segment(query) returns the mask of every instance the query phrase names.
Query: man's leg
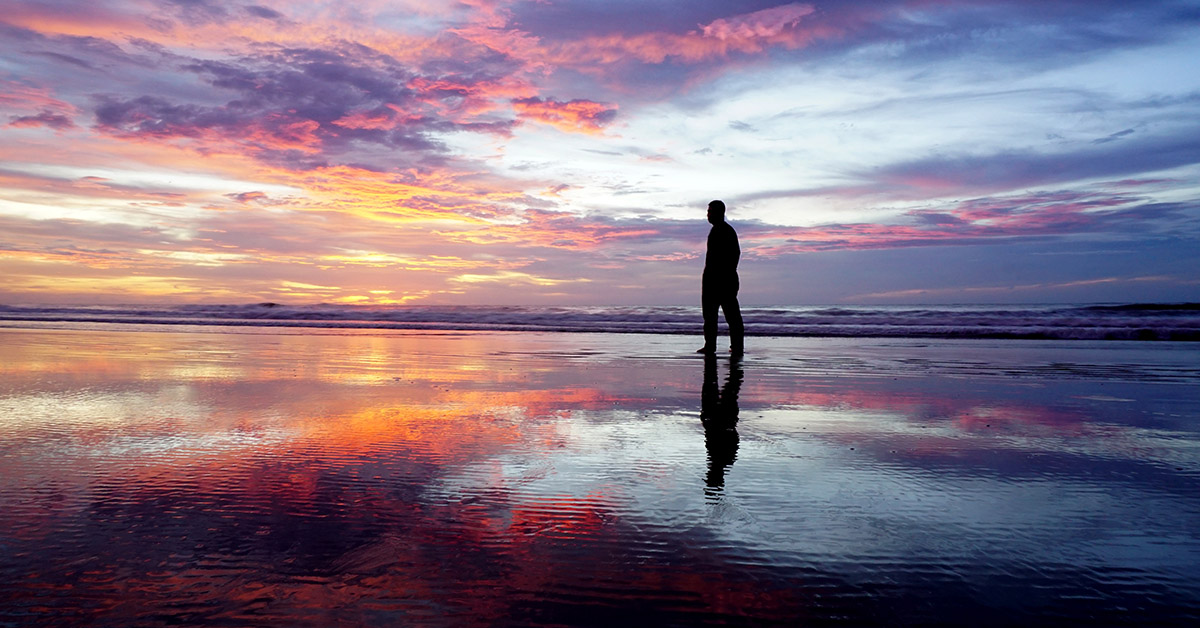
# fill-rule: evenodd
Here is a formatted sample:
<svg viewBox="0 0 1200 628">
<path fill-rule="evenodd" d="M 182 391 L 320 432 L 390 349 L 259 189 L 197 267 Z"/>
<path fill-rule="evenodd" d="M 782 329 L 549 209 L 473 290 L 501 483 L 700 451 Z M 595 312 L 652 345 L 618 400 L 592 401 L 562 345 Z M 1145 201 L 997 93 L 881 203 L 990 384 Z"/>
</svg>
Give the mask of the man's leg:
<svg viewBox="0 0 1200 628">
<path fill-rule="evenodd" d="M 718 327 L 718 312 L 721 302 L 714 293 L 715 292 L 706 288 L 702 292 L 702 312 L 704 324 L 703 328 L 704 332 L 705 343 L 699 352 L 704 353 L 711 353 L 715 352 Z"/>
<path fill-rule="evenodd" d="M 742 317 L 740 311 L 740 305 L 735 295 L 727 298 L 722 305 L 722 309 L 729 328 L 731 347 L 731 352 L 737 355 L 744 353 L 744 326 Z"/>
</svg>

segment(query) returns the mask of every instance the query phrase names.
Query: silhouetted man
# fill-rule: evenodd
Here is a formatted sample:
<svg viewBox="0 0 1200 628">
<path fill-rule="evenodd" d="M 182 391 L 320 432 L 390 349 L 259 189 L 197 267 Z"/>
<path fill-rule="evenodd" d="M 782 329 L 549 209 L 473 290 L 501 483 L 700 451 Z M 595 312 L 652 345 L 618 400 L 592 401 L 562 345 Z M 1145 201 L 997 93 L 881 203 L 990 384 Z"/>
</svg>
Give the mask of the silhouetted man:
<svg viewBox="0 0 1200 628">
<path fill-rule="evenodd" d="M 725 220 L 725 204 L 719 200 L 712 200 L 708 206 L 708 222 L 713 225 L 708 236 L 705 263 L 702 279 L 702 308 L 705 343 L 698 353 L 715 354 L 718 326 L 718 307 L 722 310 L 729 328 L 731 351 L 735 356 L 744 353 L 744 328 L 737 296 L 739 285 L 737 270 L 740 253 L 736 232 Z"/>
</svg>

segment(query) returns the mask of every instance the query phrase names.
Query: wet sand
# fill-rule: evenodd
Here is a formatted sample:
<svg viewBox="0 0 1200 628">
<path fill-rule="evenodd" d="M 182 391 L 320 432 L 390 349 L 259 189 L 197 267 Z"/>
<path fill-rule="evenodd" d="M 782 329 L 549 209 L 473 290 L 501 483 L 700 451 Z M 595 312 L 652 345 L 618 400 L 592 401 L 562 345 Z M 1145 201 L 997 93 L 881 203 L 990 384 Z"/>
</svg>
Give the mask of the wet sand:
<svg viewBox="0 0 1200 628">
<path fill-rule="evenodd" d="M 0 329 L 0 576 L 0 624 L 419 625 L 990 624 L 1188 624 L 1200 619 L 1200 349 L 1190 343 L 893 340 L 752 338 L 745 361 L 705 360 L 693 354 L 698 337 L 586 334 L 324 332 L 106 326 L 48 329 Z"/>
</svg>

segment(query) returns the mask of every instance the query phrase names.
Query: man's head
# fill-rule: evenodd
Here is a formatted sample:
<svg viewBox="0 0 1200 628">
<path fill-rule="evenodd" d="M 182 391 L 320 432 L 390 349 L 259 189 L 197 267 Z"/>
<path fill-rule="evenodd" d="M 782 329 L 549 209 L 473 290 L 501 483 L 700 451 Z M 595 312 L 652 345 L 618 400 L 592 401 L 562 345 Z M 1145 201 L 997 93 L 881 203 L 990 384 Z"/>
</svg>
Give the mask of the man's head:
<svg viewBox="0 0 1200 628">
<path fill-rule="evenodd" d="M 708 222 L 715 225 L 724 221 L 724 219 L 726 208 L 724 203 L 720 200 L 712 200 L 708 206 Z"/>
</svg>

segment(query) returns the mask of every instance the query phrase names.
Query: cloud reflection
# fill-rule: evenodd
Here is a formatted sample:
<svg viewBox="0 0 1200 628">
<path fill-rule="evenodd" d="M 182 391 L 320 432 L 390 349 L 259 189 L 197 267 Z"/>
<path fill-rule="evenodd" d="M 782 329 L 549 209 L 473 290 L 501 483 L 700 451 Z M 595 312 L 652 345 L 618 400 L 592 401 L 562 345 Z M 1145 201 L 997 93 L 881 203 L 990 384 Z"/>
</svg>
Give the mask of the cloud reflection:
<svg viewBox="0 0 1200 628">
<path fill-rule="evenodd" d="M 0 571 L 11 585 L 0 599 L 0 614 L 35 604 L 49 617 L 96 621 L 170 619 L 306 621 L 336 615 L 361 624 L 437 607 L 439 617 L 483 624 L 507 619 L 577 623 L 599 606 L 610 621 L 633 613 L 688 623 L 734 617 L 784 621 L 799 616 L 872 618 L 936 595 L 940 617 L 969 617 L 988 601 L 984 589 L 1022 601 L 1024 592 L 1050 590 L 1058 600 L 1089 593 L 1089 603 L 1109 614 L 1138 599 L 1142 616 L 1172 618 L 1191 606 L 1196 464 L 1186 386 L 1138 381 L 1112 371 L 1093 380 L 1054 376 L 1037 370 L 1038 359 L 1072 359 L 1066 350 L 972 346 L 970 359 L 1010 364 L 1008 377 L 955 378 L 966 357 L 916 345 L 887 347 L 887 340 L 823 357 L 829 343 L 794 339 L 730 364 L 723 383 L 717 362 L 686 357 L 687 338 L 652 351 L 615 336 L 468 334 L 348 334 L 6 331 L 0 391 L 0 524 Z M 862 369 L 880 348 L 908 368 L 897 379 Z M 1043 606 L 1009 602 L 1015 615 L 1046 612 Z M 1145 597 L 1164 581 L 1178 584 L 1172 596 Z"/>
</svg>

